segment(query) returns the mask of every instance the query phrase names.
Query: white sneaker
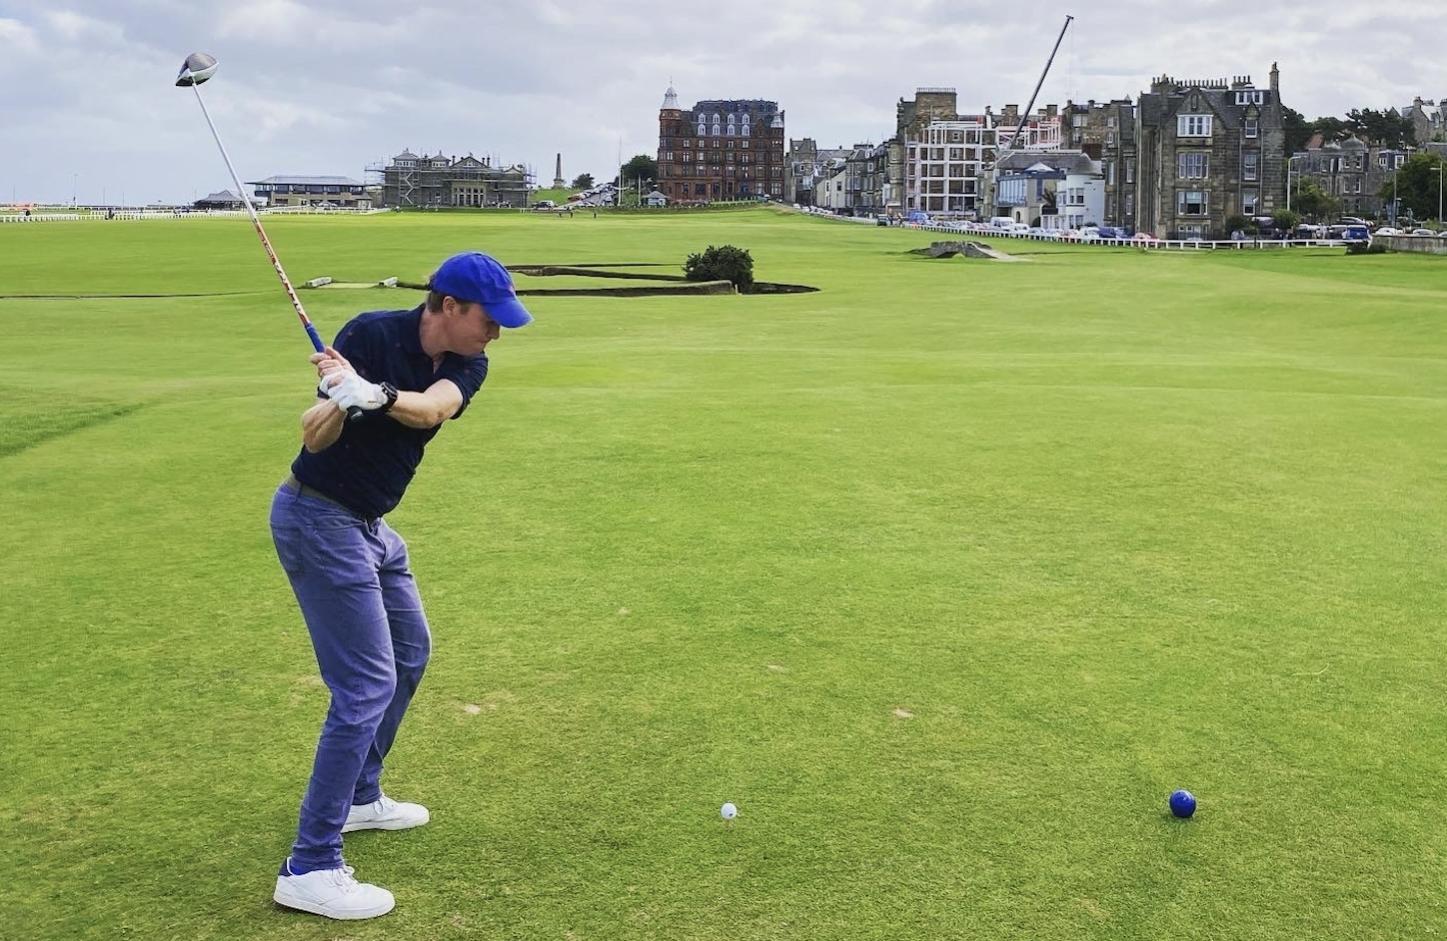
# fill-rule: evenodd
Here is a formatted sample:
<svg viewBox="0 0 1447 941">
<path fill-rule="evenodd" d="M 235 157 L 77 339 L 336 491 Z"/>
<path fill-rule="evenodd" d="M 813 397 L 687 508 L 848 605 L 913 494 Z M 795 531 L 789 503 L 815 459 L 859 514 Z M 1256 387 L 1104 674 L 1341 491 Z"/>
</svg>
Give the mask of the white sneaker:
<svg viewBox="0 0 1447 941">
<path fill-rule="evenodd" d="M 394 801 L 384 795 L 371 804 L 353 805 L 342 828 L 343 833 L 364 829 L 399 830 L 420 826 L 429 822 L 430 816 L 428 810 L 420 804 Z"/>
<path fill-rule="evenodd" d="M 352 867 L 345 866 L 339 869 L 317 870 L 298 875 L 278 875 L 273 898 L 280 905 L 334 919 L 353 920 L 374 918 L 390 912 L 395 907 L 395 898 L 390 891 L 370 884 L 360 883 L 354 879 Z"/>
</svg>

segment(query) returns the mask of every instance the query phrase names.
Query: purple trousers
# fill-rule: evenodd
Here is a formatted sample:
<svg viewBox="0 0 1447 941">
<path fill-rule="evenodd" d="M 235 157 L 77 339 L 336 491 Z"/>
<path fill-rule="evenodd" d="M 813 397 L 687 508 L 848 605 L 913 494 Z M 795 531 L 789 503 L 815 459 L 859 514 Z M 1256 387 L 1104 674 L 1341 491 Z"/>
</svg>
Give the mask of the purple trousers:
<svg viewBox="0 0 1447 941">
<path fill-rule="evenodd" d="M 318 743 L 311 778 L 300 809 L 298 835 L 290 855 L 292 873 L 343 866 L 341 830 L 351 805 L 369 803 L 381 797 L 380 778 L 384 761 L 430 656 L 430 634 L 402 538 L 381 519 L 365 519 L 338 505 L 285 484 L 276 493 L 271 508 L 270 523 L 277 554 L 295 592 L 311 638 L 322 679 L 330 690 L 331 700 Z"/>
</svg>

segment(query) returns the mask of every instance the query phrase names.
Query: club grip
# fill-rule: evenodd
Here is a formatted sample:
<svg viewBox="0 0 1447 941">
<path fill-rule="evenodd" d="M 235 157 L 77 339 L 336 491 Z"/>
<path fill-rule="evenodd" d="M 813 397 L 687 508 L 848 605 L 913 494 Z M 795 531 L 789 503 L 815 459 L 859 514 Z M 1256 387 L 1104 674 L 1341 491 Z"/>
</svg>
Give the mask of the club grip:
<svg viewBox="0 0 1447 941">
<path fill-rule="evenodd" d="M 347 420 L 354 422 L 358 420 L 363 416 L 364 412 L 359 406 L 352 406 L 347 409 Z"/>
</svg>

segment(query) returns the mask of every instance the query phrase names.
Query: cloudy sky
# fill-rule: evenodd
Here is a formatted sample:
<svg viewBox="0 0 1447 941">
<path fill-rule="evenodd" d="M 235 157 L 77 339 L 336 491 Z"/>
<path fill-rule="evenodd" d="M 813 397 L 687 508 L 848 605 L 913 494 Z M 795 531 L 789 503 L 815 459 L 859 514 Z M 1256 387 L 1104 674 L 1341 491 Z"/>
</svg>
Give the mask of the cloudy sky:
<svg viewBox="0 0 1447 941">
<path fill-rule="evenodd" d="M 825 146 L 879 140 L 892 132 L 895 101 L 918 86 L 955 86 L 963 111 L 1026 101 L 1066 12 L 1076 15 L 1040 102 L 1136 95 L 1158 73 L 1198 79 L 1249 73 L 1264 87 L 1272 61 L 1280 61 L 1284 102 L 1311 117 L 1447 95 L 1447 4 L 1430 0 L 1337 0 L 1167 3 L 1150 0 L 923 2 L 637 0 L 616 6 L 570 0 L 229 0 L 0 0 L 0 200 L 140 202 L 187 200 L 230 185 L 191 93 L 172 86 L 183 56 L 198 49 L 217 56 L 222 69 L 205 90 L 208 106 L 243 178 L 302 172 L 362 177 L 365 166 L 403 150 L 485 155 L 533 166 L 544 184 L 551 181 L 554 153 L 562 151 L 564 174 L 610 175 L 618 156 L 656 150 L 656 111 L 671 79 L 686 107 L 699 98 L 770 97 L 786 108 L 789 137 L 812 136 Z"/>
</svg>

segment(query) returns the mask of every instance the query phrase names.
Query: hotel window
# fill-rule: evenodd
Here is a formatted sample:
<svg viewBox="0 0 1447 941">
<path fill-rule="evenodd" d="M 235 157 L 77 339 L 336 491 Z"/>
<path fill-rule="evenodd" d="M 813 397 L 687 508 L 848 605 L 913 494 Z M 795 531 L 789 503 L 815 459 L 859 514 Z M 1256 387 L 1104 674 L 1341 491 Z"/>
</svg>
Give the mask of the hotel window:
<svg viewBox="0 0 1447 941">
<path fill-rule="evenodd" d="M 1184 179 L 1205 179 L 1209 174 L 1209 154 L 1202 152 L 1185 152 L 1177 154 L 1177 177 Z"/>
<path fill-rule="evenodd" d="M 1257 209 L 1258 196 L 1256 190 L 1244 190 L 1242 197 L 1242 213 L 1248 216 L 1256 214 Z"/>
<path fill-rule="evenodd" d="M 1247 138 L 1254 138 L 1258 137 L 1258 119 L 1254 117 L 1248 117 L 1244 119 L 1243 128 L 1243 135 Z"/>
<path fill-rule="evenodd" d="M 1259 154 L 1253 151 L 1243 153 L 1243 180 L 1248 181 L 1254 181 L 1258 179 L 1258 164 Z"/>
<path fill-rule="evenodd" d="M 1129 184 L 1134 182 L 1134 168 L 1135 162 L 1134 158 L 1129 158 L 1125 160 L 1125 183 Z"/>
<path fill-rule="evenodd" d="M 1210 137 L 1212 130 L 1212 115 L 1178 115 L 1178 137 Z"/>
<path fill-rule="evenodd" d="M 1205 191 L 1189 191 L 1183 190 L 1177 192 L 1178 202 L 1178 215 L 1202 215 L 1206 214 L 1207 197 Z"/>
</svg>

